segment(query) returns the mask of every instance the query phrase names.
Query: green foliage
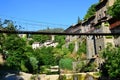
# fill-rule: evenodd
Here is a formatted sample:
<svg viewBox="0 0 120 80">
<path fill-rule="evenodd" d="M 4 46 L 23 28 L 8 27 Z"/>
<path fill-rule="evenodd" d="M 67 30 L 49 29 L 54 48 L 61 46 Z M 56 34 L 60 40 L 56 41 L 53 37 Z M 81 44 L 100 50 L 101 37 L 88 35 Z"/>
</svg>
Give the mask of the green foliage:
<svg viewBox="0 0 120 80">
<path fill-rule="evenodd" d="M 55 38 L 55 42 L 58 42 L 59 43 L 57 47 L 58 48 L 62 48 L 62 47 L 65 43 L 65 36 L 56 35 Z"/>
<path fill-rule="evenodd" d="M 1 48 L 0 52 L 2 53 L 3 46 L 4 40 L 5 42 L 5 38 L 4 34 L 1 33 L 0 36 L 0 50 Z"/>
<path fill-rule="evenodd" d="M 113 6 L 109 7 L 108 10 L 108 14 L 109 14 L 114 17 L 118 19 L 120 19 L 120 0 L 116 0 Z"/>
<path fill-rule="evenodd" d="M 96 10 L 95 8 L 97 4 L 95 4 L 91 5 L 91 6 L 88 10 L 86 15 L 84 16 L 84 20 L 86 20 L 95 14 Z"/>
<path fill-rule="evenodd" d="M 70 52 L 72 53 L 74 49 L 75 45 L 74 43 L 70 43 L 68 47 Z"/>
<path fill-rule="evenodd" d="M 8 66 L 13 67 L 14 65 L 14 69 L 20 70 L 18 69 L 20 69 L 20 65 L 22 60 L 23 57 L 24 59 L 24 54 L 22 54 L 24 51 L 25 46 L 24 48 L 24 46 L 25 42 L 21 39 L 15 35 L 10 35 L 12 36 L 7 36 L 7 40 L 6 38 L 4 45 L 3 44 L 4 47 L 2 48 L 8 52 L 7 56 L 8 56 L 6 60 Z"/>
<path fill-rule="evenodd" d="M 48 27 L 48 28 L 43 30 L 39 30 L 39 32 L 63 32 L 65 30 L 61 28 L 54 28 L 52 29 Z"/>
<path fill-rule="evenodd" d="M 64 46 L 61 50 L 63 51 L 64 55 L 66 55 L 70 53 L 69 49 L 65 47 Z"/>
<path fill-rule="evenodd" d="M 63 48 L 54 48 L 52 52 L 53 55 L 55 59 L 57 65 L 58 65 L 60 60 L 63 58 L 68 58 L 68 55 L 71 53 L 69 49 L 65 47 L 61 47 Z"/>
<path fill-rule="evenodd" d="M 109 22 L 105 22 L 104 25 L 104 26 L 109 27 L 110 26 Z"/>
<path fill-rule="evenodd" d="M 31 35 L 31 37 L 33 40 L 34 41 L 43 43 L 48 40 L 51 40 L 51 36 L 47 35 Z M 61 28 L 59 28 L 49 29 L 49 26 L 48 29 L 42 30 L 37 31 L 40 32 L 62 32 L 65 31 Z M 55 41 L 61 43 L 60 46 L 64 44 L 65 43 L 64 40 L 65 36 L 55 36 Z"/>
<path fill-rule="evenodd" d="M 55 59 L 52 53 L 53 49 L 53 47 L 43 47 L 39 49 L 36 49 L 34 54 L 39 62 L 39 64 L 46 65 L 55 65 L 56 63 Z"/>
<path fill-rule="evenodd" d="M 15 25 L 14 27 L 13 21 L 9 20 L 5 20 L 3 24 L 6 24 L 6 27 L 3 29 L 10 30 L 14 30 L 12 31 L 16 30 Z"/>
<path fill-rule="evenodd" d="M 34 42 L 34 40 L 30 40 L 29 43 L 29 45 L 32 45 Z"/>
<path fill-rule="evenodd" d="M 76 68 L 76 72 L 80 72 L 83 67 L 85 66 L 85 62 L 81 60 L 77 65 Z"/>
<path fill-rule="evenodd" d="M 68 56 L 65 55 L 67 55 L 71 52 L 69 51 L 73 51 L 73 45 L 71 45 L 70 49 L 70 50 L 69 49 L 63 46 L 65 43 L 65 36 L 55 36 L 55 41 L 59 43 L 59 44 L 56 48 L 52 47 L 44 47 L 33 50 L 31 44 L 36 41 L 42 43 L 48 40 L 50 40 L 51 36 L 45 35 L 30 35 L 30 37 L 34 40 L 29 41 L 28 42 L 26 38 L 21 38 L 17 35 L 19 34 L 8 34 L 2 33 L 4 34 L 0 34 L 0 53 L 4 54 L 5 56 L 6 61 L 5 62 L 5 66 L 3 67 L 6 67 L 11 70 L 18 70 L 31 73 L 37 73 L 42 70 L 42 66 L 58 65 L 60 60 L 64 59 L 63 60 L 62 63 L 66 62 L 63 64 L 63 68 L 70 69 L 72 69 L 72 59 L 67 58 Z M 13 22 L 10 22 L 6 20 L 3 25 L 3 23 L 0 23 L 0 27 L 1 29 L 14 30 L 16 31 L 17 30 L 16 26 L 14 26 Z M 65 56 L 67 57 L 65 59 Z M 4 28 L 3 26 L 4 24 Z"/>
<path fill-rule="evenodd" d="M 30 58 L 30 63 L 32 66 L 34 72 L 37 72 L 38 68 L 38 62 L 36 58 L 34 57 L 30 57 L 29 60 Z"/>
<path fill-rule="evenodd" d="M 26 72 L 34 72 L 34 68 L 36 69 L 35 65 L 36 65 L 34 58 L 32 61 L 33 61 L 32 63 L 30 57 L 33 56 L 33 52 L 35 51 L 33 51 L 31 46 L 28 46 L 26 40 L 25 41 L 22 37 L 21 39 L 17 34 L 7 34 L 3 33 L 5 34 L 0 34 L 1 37 L 0 38 L 1 39 L 0 44 L 1 52 L 4 56 L 6 60 L 5 65 L 6 69 L 5 67 L 6 70 L 7 68 L 13 70 L 18 70 Z M 8 20 L 5 20 L 3 24 L 5 27 L 1 26 L 3 29 L 12 30 L 17 30 L 16 26 L 14 26 L 13 22 Z"/>
<path fill-rule="evenodd" d="M 100 72 L 95 72 L 97 73 L 93 73 L 93 76 L 100 77 L 101 76 Z"/>
<path fill-rule="evenodd" d="M 44 49 L 40 51 L 44 52 L 41 54 L 45 54 L 41 57 L 43 58 L 43 63 L 46 65 L 54 65 L 55 64 L 55 60 L 53 56 L 52 51 L 53 48 L 52 47 L 48 47 L 47 49 L 46 47 L 44 51 Z"/>
<path fill-rule="evenodd" d="M 86 42 L 84 40 L 82 43 L 81 42 L 77 53 L 80 55 L 83 53 L 86 54 Z"/>
<path fill-rule="evenodd" d="M 108 39 L 112 39 L 114 37 L 110 35 L 107 36 L 104 36 Z"/>
<path fill-rule="evenodd" d="M 57 66 L 59 63 L 58 63 L 60 59 L 64 56 L 64 52 L 60 49 L 58 48 L 54 48 L 52 52 L 54 57 L 55 57 Z"/>
<path fill-rule="evenodd" d="M 34 42 L 39 42 L 43 43 L 48 40 L 50 40 L 50 36 L 48 35 L 31 35 L 32 38 Z"/>
<path fill-rule="evenodd" d="M 66 80 L 66 75 L 61 75 L 60 78 L 60 80 Z"/>
<path fill-rule="evenodd" d="M 59 63 L 60 64 L 60 68 L 70 70 L 72 70 L 72 64 L 73 60 L 69 58 L 63 58 L 65 59 L 61 59 Z"/>
<path fill-rule="evenodd" d="M 45 74 L 50 73 L 50 69 L 49 71 L 50 67 L 51 66 L 46 65 L 48 66 L 44 65 L 46 66 L 41 66 L 40 69 L 40 73 L 45 73 L 43 74 L 47 73 Z"/>
<path fill-rule="evenodd" d="M 84 71 L 87 72 L 94 72 L 96 67 L 96 64 L 93 62 L 91 63 L 84 68 Z"/>
<path fill-rule="evenodd" d="M 29 72 L 26 66 L 25 67 L 25 62 L 23 61 L 21 61 L 21 66 L 20 64 L 21 71 L 25 72 Z"/>
<path fill-rule="evenodd" d="M 118 78 L 120 74 L 120 70 L 119 66 L 120 62 L 120 58 L 119 60 L 120 54 L 119 55 L 120 51 L 120 48 L 113 48 L 111 44 L 108 44 L 107 48 L 102 52 L 102 56 L 105 60 L 104 64 L 102 65 L 101 70 L 102 76 L 105 76 L 113 78 Z"/>
</svg>

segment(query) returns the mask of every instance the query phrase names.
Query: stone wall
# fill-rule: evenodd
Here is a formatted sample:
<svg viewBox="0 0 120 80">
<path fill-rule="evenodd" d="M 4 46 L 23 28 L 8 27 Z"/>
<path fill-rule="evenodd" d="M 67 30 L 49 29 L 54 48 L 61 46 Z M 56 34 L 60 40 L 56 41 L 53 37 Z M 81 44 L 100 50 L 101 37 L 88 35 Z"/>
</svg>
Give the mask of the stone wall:
<svg viewBox="0 0 120 80">
<path fill-rule="evenodd" d="M 105 38 L 101 36 L 102 37 L 97 37 L 96 42 L 96 49 L 98 55 L 99 51 L 103 50 L 105 47 Z"/>
<path fill-rule="evenodd" d="M 59 79 L 59 75 L 45 75 L 47 74 L 34 75 L 22 72 L 20 72 L 21 77 L 25 80 L 32 80 L 31 78 L 34 78 L 32 79 L 34 80 L 34 79 L 37 80 L 58 80 Z"/>
<path fill-rule="evenodd" d="M 114 42 L 116 47 L 120 46 L 120 36 L 116 38 L 115 37 Z"/>
<path fill-rule="evenodd" d="M 86 41 L 87 47 L 87 57 L 88 59 L 92 58 L 95 54 L 94 43 L 93 38 L 92 40 L 92 36 L 88 36 L 90 37 L 87 37 Z"/>
</svg>

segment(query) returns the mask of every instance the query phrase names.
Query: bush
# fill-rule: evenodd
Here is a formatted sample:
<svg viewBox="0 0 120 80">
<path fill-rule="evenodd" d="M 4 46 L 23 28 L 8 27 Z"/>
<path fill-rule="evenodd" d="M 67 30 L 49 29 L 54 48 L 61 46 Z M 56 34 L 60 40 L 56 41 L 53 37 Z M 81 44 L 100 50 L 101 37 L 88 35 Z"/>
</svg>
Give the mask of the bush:
<svg viewBox="0 0 120 80">
<path fill-rule="evenodd" d="M 73 60 L 69 58 L 64 58 L 66 59 L 61 59 L 59 63 L 60 64 L 60 68 L 70 70 L 72 70 L 72 64 Z"/>
</svg>

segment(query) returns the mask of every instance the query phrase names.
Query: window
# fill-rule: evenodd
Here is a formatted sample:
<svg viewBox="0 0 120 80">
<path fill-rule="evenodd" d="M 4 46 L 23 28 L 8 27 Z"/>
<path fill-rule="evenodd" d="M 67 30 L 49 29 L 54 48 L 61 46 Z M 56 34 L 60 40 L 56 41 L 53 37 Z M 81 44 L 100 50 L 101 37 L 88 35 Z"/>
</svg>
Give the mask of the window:
<svg viewBox="0 0 120 80">
<path fill-rule="evenodd" d="M 102 49 L 101 45 L 100 47 L 99 45 L 99 51 L 103 50 Z"/>
<path fill-rule="evenodd" d="M 105 16 L 108 14 L 106 13 L 108 12 L 104 11 Z"/>
<path fill-rule="evenodd" d="M 101 19 L 101 14 L 99 14 L 99 19 Z"/>
</svg>

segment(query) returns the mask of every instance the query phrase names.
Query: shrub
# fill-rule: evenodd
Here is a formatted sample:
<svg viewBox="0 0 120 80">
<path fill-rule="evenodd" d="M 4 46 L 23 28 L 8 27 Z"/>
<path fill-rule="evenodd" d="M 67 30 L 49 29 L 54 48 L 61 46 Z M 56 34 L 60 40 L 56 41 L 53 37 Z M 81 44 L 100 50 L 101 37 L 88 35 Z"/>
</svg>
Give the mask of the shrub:
<svg viewBox="0 0 120 80">
<path fill-rule="evenodd" d="M 61 59 L 59 63 L 60 64 L 60 68 L 70 70 L 72 70 L 72 64 L 73 60 L 69 58 L 64 58 L 66 59 Z"/>
</svg>

